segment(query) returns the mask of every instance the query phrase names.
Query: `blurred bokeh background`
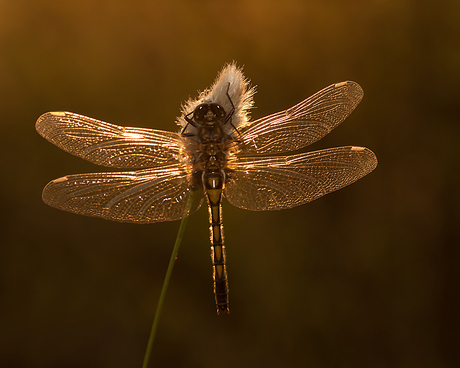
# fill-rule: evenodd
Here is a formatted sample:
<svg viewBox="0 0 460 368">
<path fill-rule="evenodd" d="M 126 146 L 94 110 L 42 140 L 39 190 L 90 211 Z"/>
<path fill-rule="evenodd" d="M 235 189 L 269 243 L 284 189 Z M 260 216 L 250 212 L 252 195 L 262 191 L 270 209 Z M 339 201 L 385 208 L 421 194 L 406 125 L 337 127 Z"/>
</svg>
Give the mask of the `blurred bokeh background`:
<svg viewBox="0 0 460 368">
<path fill-rule="evenodd" d="M 236 60 L 258 89 L 253 118 L 286 109 L 331 83 L 353 79 L 362 85 L 366 96 L 352 115 L 328 136 L 311 146 L 311 150 L 344 145 L 369 146 L 380 160 L 377 169 L 359 182 L 312 203 L 286 211 L 258 213 L 237 209 L 223 202 L 230 286 L 231 315 L 217 316 L 214 307 L 206 209 L 191 216 L 174 271 L 153 353 L 151 367 L 458 367 L 460 363 L 459 318 L 459 167 L 460 3 L 456 0 L 433 1 L 367 0 L 339 1 L 305 0 L 191 1 L 92 1 L 0 0 L 0 124 L 1 130 L 0 367 L 140 367 L 160 291 L 179 222 L 138 225 L 117 223 L 65 213 L 46 206 L 41 200 L 41 190 L 48 181 L 64 175 L 105 170 L 60 150 L 39 136 L 34 129 L 35 120 L 45 111 L 68 110 L 118 124 L 172 130 L 182 102 L 211 84 L 224 63 Z"/>
</svg>

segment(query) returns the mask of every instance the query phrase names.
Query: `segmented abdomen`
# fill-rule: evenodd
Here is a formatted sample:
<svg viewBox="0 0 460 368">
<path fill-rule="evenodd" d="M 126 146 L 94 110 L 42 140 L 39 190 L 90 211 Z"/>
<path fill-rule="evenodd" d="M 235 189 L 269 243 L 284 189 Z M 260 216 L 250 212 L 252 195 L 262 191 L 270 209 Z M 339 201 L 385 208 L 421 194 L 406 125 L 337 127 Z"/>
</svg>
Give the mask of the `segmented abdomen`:
<svg viewBox="0 0 460 368">
<path fill-rule="evenodd" d="M 210 228 L 211 248 L 211 254 L 213 266 L 214 289 L 217 312 L 229 312 L 228 284 L 226 266 L 226 258 L 222 220 L 222 209 L 221 204 L 224 174 L 219 170 L 206 170 L 203 174 L 203 183 L 208 202 Z"/>
</svg>

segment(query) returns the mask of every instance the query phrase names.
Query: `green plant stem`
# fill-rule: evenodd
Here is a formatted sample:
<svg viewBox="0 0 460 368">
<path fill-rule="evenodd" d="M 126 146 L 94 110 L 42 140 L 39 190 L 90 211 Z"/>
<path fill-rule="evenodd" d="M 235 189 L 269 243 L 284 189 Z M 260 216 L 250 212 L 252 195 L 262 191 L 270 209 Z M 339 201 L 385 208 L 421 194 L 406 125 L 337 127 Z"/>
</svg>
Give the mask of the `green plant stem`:
<svg viewBox="0 0 460 368">
<path fill-rule="evenodd" d="M 142 368 L 147 368 L 149 363 L 150 358 L 154 340 L 155 336 L 158 326 L 164 302 L 167 290 L 172 273 L 175 261 L 177 257 L 178 252 L 185 230 L 186 225 L 188 220 L 188 216 L 182 219 L 176 239 L 175 243 L 166 274 L 160 296 L 153 323 L 151 330 Z"/>
</svg>

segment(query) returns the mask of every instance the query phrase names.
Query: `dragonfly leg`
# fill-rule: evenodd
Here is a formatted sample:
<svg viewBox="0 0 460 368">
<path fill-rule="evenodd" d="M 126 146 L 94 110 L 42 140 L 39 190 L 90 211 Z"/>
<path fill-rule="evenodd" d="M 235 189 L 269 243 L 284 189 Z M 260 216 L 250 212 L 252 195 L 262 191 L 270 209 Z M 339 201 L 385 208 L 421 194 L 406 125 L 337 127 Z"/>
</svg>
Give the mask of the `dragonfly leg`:
<svg viewBox="0 0 460 368">
<path fill-rule="evenodd" d="M 228 114 L 224 122 L 225 125 L 229 120 L 230 122 L 230 124 L 232 127 L 237 133 L 240 137 L 240 133 L 238 130 L 234 125 L 231 120 L 235 111 L 235 107 L 229 93 L 230 82 L 228 82 L 228 86 L 227 89 L 226 94 L 232 106 L 232 108 Z M 235 140 L 236 142 L 240 142 L 239 140 Z"/>
<path fill-rule="evenodd" d="M 192 133 L 185 133 L 185 131 L 187 128 L 189 124 L 195 127 L 197 127 L 196 123 L 189 117 L 191 115 L 195 112 L 193 111 L 186 115 L 185 115 L 184 119 L 188 122 L 187 123 L 181 132 L 181 135 L 184 136 L 193 136 L 196 134 Z"/>
</svg>

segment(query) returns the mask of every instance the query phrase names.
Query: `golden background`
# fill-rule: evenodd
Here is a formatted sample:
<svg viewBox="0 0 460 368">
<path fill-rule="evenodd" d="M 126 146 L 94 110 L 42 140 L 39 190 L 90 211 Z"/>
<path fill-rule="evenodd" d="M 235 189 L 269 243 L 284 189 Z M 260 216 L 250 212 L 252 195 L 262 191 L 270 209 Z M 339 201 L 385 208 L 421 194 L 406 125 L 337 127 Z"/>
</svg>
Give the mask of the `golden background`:
<svg viewBox="0 0 460 368">
<path fill-rule="evenodd" d="M 26 1 L 0 0 L 0 124 L 1 130 L 0 367 L 140 367 L 163 280 L 179 223 L 129 225 L 70 214 L 46 206 L 41 200 L 41 190 L 48 181 L 64 175 L 106 170 L 59 150 L 35 133 L 34 122 L 45 111 L 68 110 L 117 124 L 174 130 L 181 102 L 210 85 L 225 62 L 236 60 L 258 89 L 254 119 L 288 108 L 328 85 L 346 80 L 358 81 L 366 93 L 354 114 L 325 138 L 311 146 L 311 150 L 346 145 L 367 146 L 376 153 L 380 164 L 373 173 L 347 188 L 295 209 L 276 212 L 248 212 L 223 203 L 228 263 L 231 315 L 215 315 L 207 216 L 204 208 L 190 218 L 174 271 L 153 352 L 151 367 L 456 367 L 460 365 L 459 318 L 459 164 L 460 6 L 459 0 L 265 1 Z"/>
</svg>

